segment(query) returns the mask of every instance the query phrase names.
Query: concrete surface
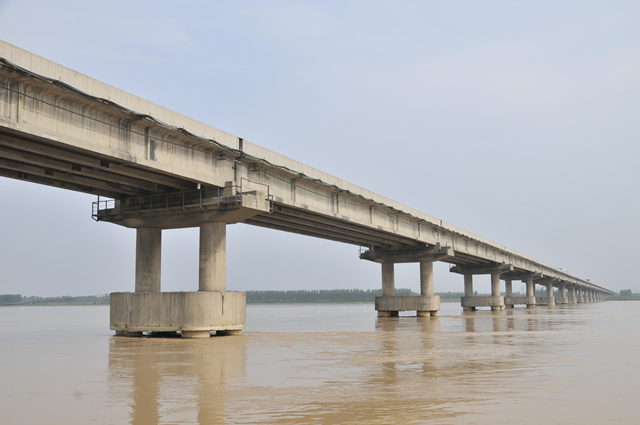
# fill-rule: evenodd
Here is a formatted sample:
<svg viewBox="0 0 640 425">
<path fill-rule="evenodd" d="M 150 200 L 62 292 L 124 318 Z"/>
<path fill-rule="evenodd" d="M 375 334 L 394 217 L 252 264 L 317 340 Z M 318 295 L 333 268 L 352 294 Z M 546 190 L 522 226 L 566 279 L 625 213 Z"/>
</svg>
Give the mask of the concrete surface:
<svg viewBox="0 0 640 425">
<path fill-rule="evenodd" d="M 160 292 L 112 293 L 110 307 L 110 329 L 115 331 L 136 332 L 165 332 L 170 331 L 193 332 L 237 330 L 245 329 L 246 322 L 246 294 L 241 292 Z M 192 337 L 199 334 L 187 334 Z"/>
</svg>

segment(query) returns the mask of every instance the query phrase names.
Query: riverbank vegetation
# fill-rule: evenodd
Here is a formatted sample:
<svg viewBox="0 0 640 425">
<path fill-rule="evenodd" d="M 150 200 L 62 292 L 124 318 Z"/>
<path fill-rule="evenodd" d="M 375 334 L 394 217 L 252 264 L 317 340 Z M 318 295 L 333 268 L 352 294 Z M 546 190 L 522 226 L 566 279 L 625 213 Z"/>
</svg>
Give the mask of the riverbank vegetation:
<svg viewBox="0 0 640 425">
<path fill-rule="evenodd" d="M 376 296 L 382 296 L 381 289 L 372 290 L 352 289 L 333 289 L 331 290 L 253 290 L 245 291 L 247 295 L 247 304 L 275 304 L 298 303 L 373 303 Z M 52 297 L 24 296 L 18 294 L 0 294 L 0 306 L 21 305 L 29 305 L 33 306 L 44 305 L 61 305 L 65 306 L 74 305 L 109 305 L 110 301 L 109 294 L 75 297 L 67 296 Z M 459 302 L 464 293 L 460 292 L 441 292 L 435 294 L 440 296 L 442 302 Z M 611 300 L 640 300 L 640 293 L 634 293 L 630 290 L 623 290 L 620 295 L 607 297 Z M 408 295 L 420 295 L 409 289 L 401 288 L 395 290 L 395 295 L 399 296 Z M 536 291 L 536 296 L 546 296 L 546 291 Z M 475 291 L 474 296 L 487 296 L 491 294 L 481 294 Z M 512 296 L 523 296 L 525 295 L 515 291 Z"/>
<path fill-rule="evenodd" d="M 0 306 L 17 305 L 109 305 L 110 299 L 109 294 L 86 296 L 70 297 L 72 296 L 47 297 L 31 296 L 23 296 L 19 294 L 0 294 Z"/>
<path fill-rule="evenodd" d="M 349 289 L 334 289 L 332 290 L 268 290 L 260 291 L 252 290 L 246 291 L 248 304 L 310 303 L 373 303 L 376 296 L 382 296 L 381 289 L 373 290 Z M 75 297 L 67 296 L 53 297 L 23 296 L 19 294 L 5 294 L 0 296 L 0 306 L 19 305 L 109 305 L 110 299 L 109 294 L 100 295 Z M 436 293 L 440 296 L 442 302 L 453 301 L 459 301 L 463 294 L 458 292 Z M 411 290 L 401 288 L 395 290 L 395 295 L 420 295 Z"/>
</svg>

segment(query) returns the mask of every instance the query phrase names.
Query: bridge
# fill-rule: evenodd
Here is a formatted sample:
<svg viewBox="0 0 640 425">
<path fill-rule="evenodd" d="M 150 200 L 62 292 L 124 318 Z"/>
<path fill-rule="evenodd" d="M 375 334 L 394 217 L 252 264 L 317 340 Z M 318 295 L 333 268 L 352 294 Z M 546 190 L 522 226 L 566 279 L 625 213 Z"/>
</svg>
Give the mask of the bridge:
<svg viewBox="0 0 640 425">
<path fill-rule="evenodd" d="M 397 316 L 399 311 L 416 311 L 418 316 L 437 316 L 441 300 L 434 293 L 433 261 L 451 263 L 450 272 L 462 274 L 464 285 L 463 310 L 472 311 L 481 306 L 497 310 L 522 305 L 532 309 L 539 305 L 572 304 L 600 301 L 614 292 L 603 287 L 338 178 L 100 82 L 0 40 L 0 176 L 97 195 L 92 214 L 95 220 L 133 228 L 137 230 L 135 292 L 111 294 L 111 329 L 120 335 L 138 336 L 145 332 L 181 332 L 183 337 L 207 337 L 212 332 L 232 334 L 245 328 L 245 293 L 226 291 L 226 226 L 238 222 L 364 247 L 359 258 L 381 264 L 382 296 L 376 298 L 375 308 L 380 317 Z M 200 228 L 200 258 L 198 290 L 190 292 L 162 292 L 160 277 L 162 229 Z M 420 263 L 420 296 L 394 296 L 394 263 Z M 474 296 L 473 275 L 491 275 L 491 296 Z M 512 281 L 526 282 L 526 297 L 513 297 Z M 546 287 L 547 297 L 535 297 L 536 284 Z M 504 281 L 505 295 L 501 296 L 501 281 Z"/>
</svg>

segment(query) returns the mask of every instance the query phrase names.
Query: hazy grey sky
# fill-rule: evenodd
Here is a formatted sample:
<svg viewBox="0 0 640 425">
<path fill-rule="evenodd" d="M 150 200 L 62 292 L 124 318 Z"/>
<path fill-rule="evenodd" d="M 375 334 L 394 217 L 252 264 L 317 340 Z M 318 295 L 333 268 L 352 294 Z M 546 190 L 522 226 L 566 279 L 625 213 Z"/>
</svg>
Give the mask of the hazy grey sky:
<svg viewBox="0 0 640 425">
<path fill-rule="evenodd" d="M 637 274 L 639 216 L 640 1 L 252 1 L 130 2 L 0 0 L 0 38 L 85 74 L 330 173 L 609 288 L 640 290 Z M 77 295 L 134 290 L 135 230 L 90 220 L 92 196 L 0 178 L 0 292 L 28 295 Z M 230 226 L 228 236 L 227 289 L 380 288 L 379 265 L 358 260 L 358 247 L 241 225 Z M 174 230 L 163 233 L 163 290 L 197 290 L 198 231 Z M 436 266 L 435 291 L 462 291 L 463 281 L 443 264 Z M 418 267 L 407 265 L 397 267 L 396 286 L 418 289 Z M 486 280 L 477 278 L 479 291 L 490 291 Z"/>
</svg>

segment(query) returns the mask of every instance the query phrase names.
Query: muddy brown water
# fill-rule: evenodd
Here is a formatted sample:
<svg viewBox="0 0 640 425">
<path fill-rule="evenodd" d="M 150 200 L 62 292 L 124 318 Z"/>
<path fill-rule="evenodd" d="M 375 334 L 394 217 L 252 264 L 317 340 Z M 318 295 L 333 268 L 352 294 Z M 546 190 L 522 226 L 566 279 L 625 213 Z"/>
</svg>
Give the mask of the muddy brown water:
<svg viewBox="0 0 640 425">
<path fill-rule="evenodd" d="M 626 301 L 514 310 L 496 313 L 482 311 L 463 315 L 459 304 L 443 304 L 439 318 L 402 317 L 377 319 L 371 304 L 281 305 L 248 305 L 247 328 L 243 336 L 214 337 L 203 340 L 185 340 L 177 338 L 116 338 L 108 328 L 108 307 L 0 307 L 0 424 L 475 424 L 587 424 L 640 423 L 637 405 L 640 394 L 640 302 Z"/>
</svg>

